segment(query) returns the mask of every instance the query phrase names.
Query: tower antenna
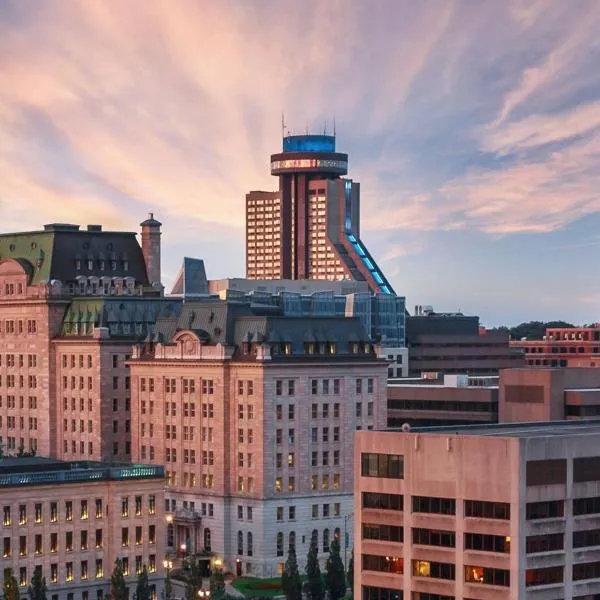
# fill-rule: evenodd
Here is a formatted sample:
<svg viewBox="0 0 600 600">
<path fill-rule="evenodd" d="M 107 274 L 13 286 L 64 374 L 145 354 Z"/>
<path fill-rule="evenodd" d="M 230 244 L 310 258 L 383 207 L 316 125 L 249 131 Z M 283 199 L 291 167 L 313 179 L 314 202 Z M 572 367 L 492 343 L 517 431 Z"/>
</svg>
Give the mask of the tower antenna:
<svg viewBox="0 0 600 600">
<path fill-rule="evenodd" d="M 336 120 L 334 116 L 333 121 L 333 136 L 335 139 L 336 133 Z"/>
<path fill-rule="evenodd" d="M 282 140 L 285 136 L 285 122 L 284 113 L 282 112 L 281 124 L 282 132 Z"/>
<path fill-rule="evenodd" d="M 324 125 L 324 136 L 328 135 L 327 134 L 327 121 L 325 118 Z"/>
</svg>

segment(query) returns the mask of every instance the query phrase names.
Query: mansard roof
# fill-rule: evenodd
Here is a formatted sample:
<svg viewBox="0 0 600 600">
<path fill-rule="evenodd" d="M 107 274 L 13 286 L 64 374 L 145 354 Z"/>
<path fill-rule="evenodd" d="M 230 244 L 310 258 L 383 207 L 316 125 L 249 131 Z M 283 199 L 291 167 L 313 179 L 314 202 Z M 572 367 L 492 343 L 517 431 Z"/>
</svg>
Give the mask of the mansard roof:
<svg viewBox="0 0 600 600">
<path fill-rule="evenodd" d="M 43 281 L 59 280 L 64 283 L 74 282 L 77 276 L 90 276 L 133 277 L 138 284 L 149 285 L 144 258 L 134 232 L 114 232 L 102 231 L 99 226 L 89 226 L 87 230 L 80 230 L 78 225 L 50 224 L 40 231 L 0 234 L 0 260 L 9 258 L 27 264 L 32 274 L 30 284 L 35 286 Z"/>
</svg>

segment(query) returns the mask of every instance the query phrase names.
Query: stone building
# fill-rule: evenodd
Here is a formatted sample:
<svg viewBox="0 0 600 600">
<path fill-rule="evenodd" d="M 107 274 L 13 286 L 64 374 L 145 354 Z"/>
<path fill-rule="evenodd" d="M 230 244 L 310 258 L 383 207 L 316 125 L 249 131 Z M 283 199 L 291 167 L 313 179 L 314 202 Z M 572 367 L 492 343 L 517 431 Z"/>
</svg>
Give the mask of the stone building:
<svg viewBox="0 0 600 600">
<path fill-rule="evenodd" d="M 281 569 L 290 545 L 295 545 L 301 569 L 313 535 L 324 559 L 332 539 L 351 529 L 353 472 L 352 460 L 355 429 L 385 428 L 387 363 L 377 357 L 376 350 L 358 319 L 339 317 L 296 318 L 279 314 L 271 307 L 252 307 L 249 302 L 225 302 L 216 300 L 184 303 L 179 316 L 157 320 L 156 342 L 137 345 L 131 358 L 133 460 L 165 465 L 167 480 L 166 501 L 171 521 L 166 541 L 172 552 L 212 552 L 237 574 L 274 575 Z"/>
<path fill-rule="evenodd" d="M 16 579 L 22 596 L 26 594 L 35 569 L 40 569 L 48 585 L 48 600 L 103 600 L 108 592 L 110 580 L 116 559 L 122 559 L 127 584 L 133 593 L 138 575 L 146 566 L 153 598 L 157 599 L 162 592 L 165 524 L 164 507 L 164 468 L 157 466 L 104 464 L 86 461 L 65 462 L 39 457 L 0 458 L 0 504 L 2 508 L 2 568 L 0 572 L 0 586 L 9 568 Z"/>
<path fill-rule="evenodd" d="M 142 246 L 137 242 L 135 233 L 103 231 L 100 225 L 90 225 L 83 231 L 76 225 L 57 224 L 45 225 L 44 230 L 0 235 L 0 446 L 6 455 L 33 451 L 40 455 L 69 459 L 106 460 L 127 460 L 131 459 L 130 406 L 130 381 L 126 360 L 131 354 L 132 344 L 153 334 L 157 317 L 177 309 L 179 300 L 164 299 L 160 282 L 160 223 L 152 217 L 142 223 Z"/>
</svg>

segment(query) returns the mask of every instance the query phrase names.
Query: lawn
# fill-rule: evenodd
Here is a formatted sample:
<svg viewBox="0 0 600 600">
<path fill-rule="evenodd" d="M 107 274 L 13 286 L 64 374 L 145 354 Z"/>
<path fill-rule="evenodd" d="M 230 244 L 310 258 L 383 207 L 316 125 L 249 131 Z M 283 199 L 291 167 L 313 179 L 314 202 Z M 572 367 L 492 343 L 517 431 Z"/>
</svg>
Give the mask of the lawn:
<svg viewBox="0 0 600 600">
<path fill-rule="evenodd" d="M 232 581 L 232 586 L 247 597 L 272 597 L 284 595 L 281 587 L 281 577 L 265 579 L 250 577 L 240 577 Z"/>
</svg>

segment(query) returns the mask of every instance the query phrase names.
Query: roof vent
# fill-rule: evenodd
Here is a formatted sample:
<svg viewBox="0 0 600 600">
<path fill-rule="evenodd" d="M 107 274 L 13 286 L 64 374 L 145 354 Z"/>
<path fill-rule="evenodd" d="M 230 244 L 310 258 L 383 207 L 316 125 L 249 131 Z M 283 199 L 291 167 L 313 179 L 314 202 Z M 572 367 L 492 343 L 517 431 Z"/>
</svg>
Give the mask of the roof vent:
<svg viewBox="0 0 600 600">
<path fill-rule="evenodd" d="M 102 230 L 102 225 L 90 224 L 88 224 L 87 227 L 87 231 L 90 232 L 101 232 Z"/>
<path fill-rule="evenodd" d="M 54 223 L 52 224 L 48 224 L 44 225 L 44 230 L 50 232 L 64 232 L 68 231 L 75 232 L 79 231 L 79 225 L 69 224 Z"/>
</svg>

